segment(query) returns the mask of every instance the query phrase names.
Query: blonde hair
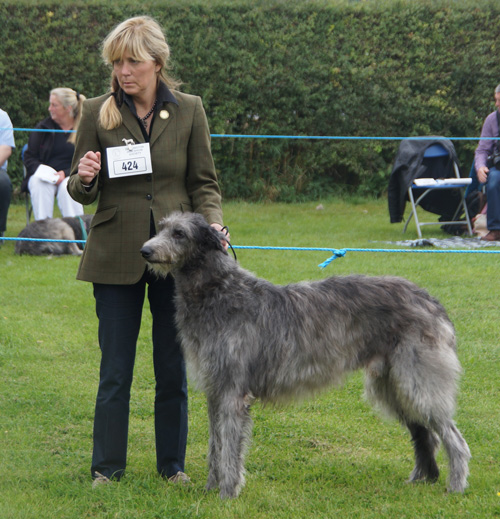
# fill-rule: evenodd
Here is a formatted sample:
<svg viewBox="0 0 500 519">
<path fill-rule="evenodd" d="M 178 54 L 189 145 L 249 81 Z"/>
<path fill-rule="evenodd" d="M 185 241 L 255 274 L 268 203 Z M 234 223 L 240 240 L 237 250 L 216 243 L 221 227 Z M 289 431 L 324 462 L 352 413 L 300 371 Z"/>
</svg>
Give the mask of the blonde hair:
<svg viewBox="0 0 500 519">
<path fill-rule="evenodd" d="M 155 20 L 147 16 L 141 16 L 128 19 L 116 26 L 108 35 L 103 42 L 102 49 L 102 58 L 106 64 L 111 65 L 116 61 L 121 60 L 125 52 L 129 52 L 132 58 L 138 61 L 152 60 L 162 67 L 158 73 L 158 80 L 163 82 L 170 88 L 176 88 L 181 84 L 167 74 L 170 67 L 170 49 L 160 26 Z M 111 96 L 102 106 L 99 115 L 99 122 L 104 129 L 110 130 L 116 128 L 122 124 L 122 118 L 117 106 L 115 97 Z M 120 94 L 120 88 L 114 70 L 111 77 L 111 93 Z"/>
<path fill-rule="evenodd" d="M 75 143 L 76 137 L 76 133 L 81 117 L 83 101 L 87 98 L 85 96 L 70 88 L 58 87 L 50 91 L 50 95 L 54 95 L 65 108 L 70 108 L 70 114 L 74 121 L 73 129 L 76 131 L 69 136 L 68 142 Z"/>
</svg>

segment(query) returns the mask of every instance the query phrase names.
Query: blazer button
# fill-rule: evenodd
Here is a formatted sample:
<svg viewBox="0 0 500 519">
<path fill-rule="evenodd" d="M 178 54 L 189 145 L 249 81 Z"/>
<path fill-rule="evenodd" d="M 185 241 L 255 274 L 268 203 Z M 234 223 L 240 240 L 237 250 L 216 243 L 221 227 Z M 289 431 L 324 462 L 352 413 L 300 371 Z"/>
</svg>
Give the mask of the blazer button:
<svg viewBox="0 0 500 519">
<path fill-rule="evenodd" d="M 151 182 L 152 180 L 152 179 L 151 175 L 146 175 L 145 181 L 146 180 L 147 182 Z"/>
<path fill-rule="evenodd" d="M 147 200 L 151 200 L 152 199 L 152 195 L 151 194 L 147 194 L 146 197 Z"/>
</svg>

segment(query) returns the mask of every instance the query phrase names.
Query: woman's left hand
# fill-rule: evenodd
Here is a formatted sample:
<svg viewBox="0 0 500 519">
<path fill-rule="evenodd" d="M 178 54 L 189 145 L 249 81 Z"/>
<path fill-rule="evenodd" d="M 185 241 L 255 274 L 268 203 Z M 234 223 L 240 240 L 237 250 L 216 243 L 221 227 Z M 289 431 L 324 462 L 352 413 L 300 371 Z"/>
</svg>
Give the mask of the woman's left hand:
<svg viewBox="0 0 500 519">
<path fill-rule="evenodd" d="M 230 235 L 227 227 L 224 227 L 217 223 L 212 223 L 211 226 L 218 231 L 224 234 L 228 238 L 226 239 L 222 239 L 221 242 L 227 251 L 228 248 L 230 239 Z"/>
</svg>

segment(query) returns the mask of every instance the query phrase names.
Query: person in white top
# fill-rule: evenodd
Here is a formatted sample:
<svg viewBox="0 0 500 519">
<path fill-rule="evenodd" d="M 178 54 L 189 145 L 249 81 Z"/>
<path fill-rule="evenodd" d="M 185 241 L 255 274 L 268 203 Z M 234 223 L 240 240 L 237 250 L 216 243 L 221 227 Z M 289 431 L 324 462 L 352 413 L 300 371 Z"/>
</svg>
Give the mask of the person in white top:
<svg viewBox="0 0 500 519">
<path fill-rule="evenodd" d="M 11 155 L 12 151 L 15 147 L 12 123 L 6 111 L 0 109 L 0 246 L 2 243 L 2 238 L 6 229 L 7 216 L 12 194 L 12 184 L 7 172 L 8 159 Z"/>
</svg>

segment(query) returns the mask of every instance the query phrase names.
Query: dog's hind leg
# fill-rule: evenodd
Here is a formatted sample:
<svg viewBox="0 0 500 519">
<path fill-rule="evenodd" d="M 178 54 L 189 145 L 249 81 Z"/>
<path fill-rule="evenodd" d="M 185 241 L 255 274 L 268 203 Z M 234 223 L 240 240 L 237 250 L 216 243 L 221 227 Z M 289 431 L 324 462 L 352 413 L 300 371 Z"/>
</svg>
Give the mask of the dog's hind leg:
<svg viewBox="0 0 500 519">
<path fill-rule="evenodd" d="M 209 427 L 209 440 L 208 463 L 208 477 L 206 486 L 206 490 L 211 490 L 217 487 L 219 483 L 220 457 L 221 457 L 221 439 L 220 434 L 221 428 L 218 402 L 216 398 L 207 396 Z"/>
<path fill-rule="evenodd" d="M 424 480 L 435 482 L 439 476 L 439 470 L 435 458 L 435 454 L 439 447 L 440 442 L 438 436 L 428 428 L 416 423 L 406 424 L 411 434 L 415 454 L 415 466 L 408 481 L 412 482 Z"/>
<path fill-rule="evenodd" d="M 451 420 L 443 421 L 435 426 L 435 430 L 440 437 L 449 459 L 449 471 L 448 492 L 463 492 L 467 486 L 467 477 L 469 473 L 468 464 L 471 457 L 470 451 L 468 446 L 454 422 Z"/>
<path fill-rule="evenodd" d="M 405 349 L 405 358 L 392 370 L 396 373 L 394 379 L 400 401 L 406 415 L 412 418 L 412 422 L 418 423 L 432 430 L 441 440 L 448 456 L 449 462 L 449 472 L 448 491 L 453 492 L 463 492 L 467 486 L 468 464 L 471 455 L 467 444 L 455 425 L 453 418 L 455 408 L 457 385 L 457 381 L 460 371 L 460 365 L 454 349 L 443 341 L 437 345 L 427 346 L 424 342 L 418 350 Z M 408 359 L 412 359 L 411 365 L 403 365 Z M 444 331 L 441 335 L 446 338 Z"/>
<path fill-rule="evenodd" d="M 67 228 L 63 234 L 63 239 L 69 241 L 69 243 L 65 243 L 62 248 L 63 250 L 60 254 L 69 254 L 79 256 L 83 254 L 83 252 L 74 241 L 75 240 L 75 236 L 73 231 L 69 225 L 67 225 Z"/>
<path fill-rule="evenodd" d="M 74 243 L 70 243 L 68 248 L 70 254 L 74 255 L 79 256 L 83 254 L 83 251 Z"/>
<path fill-rule="evenodd" d="M 365 389 L 367 398 L 380 410 L 396 418 L 409 429 L 413 444 L 415 456 L 415 465 L 408 482 L 422 481 L 424 480 L 434 482 L 438 479 L 439 471 L 436 461 L 435 456 L 439 446 L 439 437 L 429 428 L 423 425 L 426 420 L 420 417 L 411 407 L 411 398 L 402 398 L 401 388 L 396 386 L 387 369 L 375 371 L 368 368 L 365 379 Z"/>
<path fill-rule="evenodd" d="M 219 406 L 219 417 L 218 424 L 221 443 L 220 463 L 218 472 L 220 493 L 220 498 L 233 498 L 237 497 L 245 482 L 244 473 L 244 459 L 246 447 L 250 438 L 252 426 L 252 422 L 249 411 L 249 407 L 246 402 L 244 395 L 238 396 L 230 395 L 226 395 Z"/>
<path fill-rule="evenodd" d="M 455 406 L 456 380 L 461 369 L 453 348 L 441 344 L 430 347 L 424 343 L 417 347 L 419 343 L 406 341 L 392 357 L 390 366 L 378 377 L 367 377 L 367 394 L 375 402 L 395 416 L 410 429 L 414 445 L 416 461 L 410 480 L 422 479 L 435 480 L 438 473 L 435 463 L 434 453 L 438 445 L 436 435 L 440 438 L 448 454 L 450 471 L 448 488 L 450 492 L 462 492 L 466 488 L 470 453 L 467 444 L 456 427 L 452 419 Z"/>
</svg>

